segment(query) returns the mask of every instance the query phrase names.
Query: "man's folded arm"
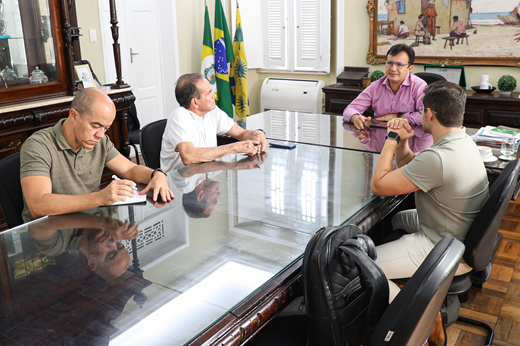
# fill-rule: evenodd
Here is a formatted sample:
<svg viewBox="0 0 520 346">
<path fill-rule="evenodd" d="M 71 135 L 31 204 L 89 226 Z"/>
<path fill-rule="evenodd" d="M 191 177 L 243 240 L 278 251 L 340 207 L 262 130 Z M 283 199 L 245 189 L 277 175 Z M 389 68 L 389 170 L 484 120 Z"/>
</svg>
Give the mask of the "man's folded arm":
<svg viewBox="0 0 520 346">
<path fill-rule="evenodd" d="M 259 130 L 245 130 L 238 125 L 234 124 L 232 128 L 225 133 L 239 140 L 240 141 L 244 141 L 249 140 L 256 141 L 260 144 L 261 148 L 261 153 L 267 149 L 267 141 L 264 132 Z"/>
<path fill-rule="evenodd" d="M 176 149 L 179 153 L 182 161 L 184 165 L 188 165 L 194 163 L 211 161 L 229 154 L 234 154 L 238 152 L 236 149 L 236 143 L 207 148 L 205 147 L 199 148 L 195 147 L 193 143 L 189 142 L 182 142 L 177 145 Z"/>
<path fill-rule="evenodd" d="M 387 140 L 385 144 L 378 160 L 375 166 L 371 182 L 371 190 L 373 194 L 381 196 L 390 196 L 401 195 L 417 191 L 420 189 L 406 177 L 400 168 L 393 170 L 393 157 L 398 143 L 394 140 Z"/>
<path fill-rule="evenodd" d="M 99 193 L 93 193 L 78 195 L 52 194 L 52 183 L 50 177 L 34 175 L 21 178 L 21 184 L 24 196 L 31 215 L 35 218 L 50 215 L 56 215 L 75 212 L 90 209 L 102 205 L 102 202 Z"/>
</svg>

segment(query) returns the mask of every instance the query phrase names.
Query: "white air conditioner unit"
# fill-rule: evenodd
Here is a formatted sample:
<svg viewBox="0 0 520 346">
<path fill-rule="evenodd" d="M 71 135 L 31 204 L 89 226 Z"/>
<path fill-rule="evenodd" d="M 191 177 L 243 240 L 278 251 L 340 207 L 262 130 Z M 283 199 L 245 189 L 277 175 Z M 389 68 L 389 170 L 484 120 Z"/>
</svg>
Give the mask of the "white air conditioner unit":
<svg viewBox="0 0 520 346">
<path fill-rule="evenodd" d="M 322 89 L 324 86 L 324 81 L 318 80 L 300 80 L 294 79 L 266 78 L 263 83 L 261 90 L 261 111 L 276 110 L 285 110 L 309 113 L 321 114 L 324 110 L 324 99 Z"/>
</svg>

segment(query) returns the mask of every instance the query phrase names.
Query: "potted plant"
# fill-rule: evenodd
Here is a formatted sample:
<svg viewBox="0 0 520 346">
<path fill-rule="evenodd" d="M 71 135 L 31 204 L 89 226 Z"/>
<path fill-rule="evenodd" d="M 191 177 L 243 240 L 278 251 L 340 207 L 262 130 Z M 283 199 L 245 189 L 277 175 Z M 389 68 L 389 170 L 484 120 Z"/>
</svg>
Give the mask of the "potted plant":
<svg viewBox="0 0 520 346">
<path fill-rule="evenodd" d="M 516 79 L 513 76 L 509 75 L 502 75 L 504 76 L 500 77 L 497 83 L 498 88 L 501 92 L 501 95 L 506 96 L 511 96 L 512 91 L 516 89 L 517 83 Z"/>
<path fill-rule="evenodd" d="M 385 73 L 383 71 L 379 70 L 374 70 L 376 71 L 373 71 L 370 77 L 371 81 L 372 82 L 373 82 L 379 79 L 384 76 L 385 76 Z M 516 84 L 515 85 L 516 87 Z"/>
</svg>

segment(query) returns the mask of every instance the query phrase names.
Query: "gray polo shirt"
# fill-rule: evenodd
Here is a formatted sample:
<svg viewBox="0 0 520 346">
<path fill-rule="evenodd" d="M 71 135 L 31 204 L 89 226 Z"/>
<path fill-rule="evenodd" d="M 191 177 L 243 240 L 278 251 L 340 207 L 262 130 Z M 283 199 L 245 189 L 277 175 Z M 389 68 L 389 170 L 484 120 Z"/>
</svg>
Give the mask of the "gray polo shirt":
<svg viewBox="0 0 520 346">
<path fill-rule="evenodd" d="M 52 182 L 52 193 L 56 194 L 79 195 L 99 191 L 101 176 L 106 163 L 115 158 L 119 153 L 107 135 L 91 149 L 82 148 L 76 153 L 67 142 L 63 134 L 61 126 L 65 119 L 61 119 L 55 126 L 38 131 L 31 136 L 23 143 L 20 153 L 21 165 L 20 179 L 29 176 L 42 176 L 49 177 Z M 22 215 L 24 222 L 33 220 L 24 198 L 24 208 Z"/>
<path fill-rule="evenodd" d="M 445 134 L 439 141 L 429 148 L 422 151 L 408 164 L 402 167 L 403 174 L 421 190 L 415 193 L 415 200 L 421 229 L 432 242 L 436 243 L 444 237 L 454 237 L 463 241 L 471 224 L 489 196 L 488 180 L 484 164 L 475 143 L 465 132 L 465 128 Z"/>
</svg>

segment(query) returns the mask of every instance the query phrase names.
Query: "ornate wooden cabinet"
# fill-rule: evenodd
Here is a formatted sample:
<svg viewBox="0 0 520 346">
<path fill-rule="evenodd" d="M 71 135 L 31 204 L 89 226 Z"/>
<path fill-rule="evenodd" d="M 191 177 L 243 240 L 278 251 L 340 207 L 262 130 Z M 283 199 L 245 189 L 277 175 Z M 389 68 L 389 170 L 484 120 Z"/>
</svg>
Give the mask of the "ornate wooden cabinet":
<svg viewBox="0 0 520 346">
<path fill-rule="evenodd" d="M 79 40 L 80 35 L 76 15 L 75 0 L 0 0 L 0 159 L 19 151 L 23 141 L 36 131 L 56 124 L 59 119 L 67 117 L 74 94 L 84 87 L 75 75 L 74 64 L 82 64 Z M 116 106 L 117 118 L 108 132 L 117 149 L 127 156 L 129 151 L 128 146 L 127 111 L 135 99 L 129 88 L 121 82 L 119 73 L 117 85 L 113 88 L 103 87 Z M 112 23 L 113 36 L 117 43 L 117 22 L 114 3 Z M 5 220 L 0 212 L 0 229 L 6 228 Z M 120 68 L 120 60 L 116 56 L 116 69 Z"/>
<path fill-rule="evenodd" d="M 502 125 L 516 127 L 520 127 L 520 104 L 519 93 L 514 92 L 511 97 L 501 97 L 498 91 L 491 93 L 478 93 L 472 91 L 466 91 L 467 97 L 464 124 L 467 127 L 479 128 L 480 126 L 491 125 L 495 126 Z M 325 95 L 325 112 L 330 114 L 341 115 L 346 106 L 362 92 L 362 87 L 335 84 L 323 87 Z"/>
</svg>

